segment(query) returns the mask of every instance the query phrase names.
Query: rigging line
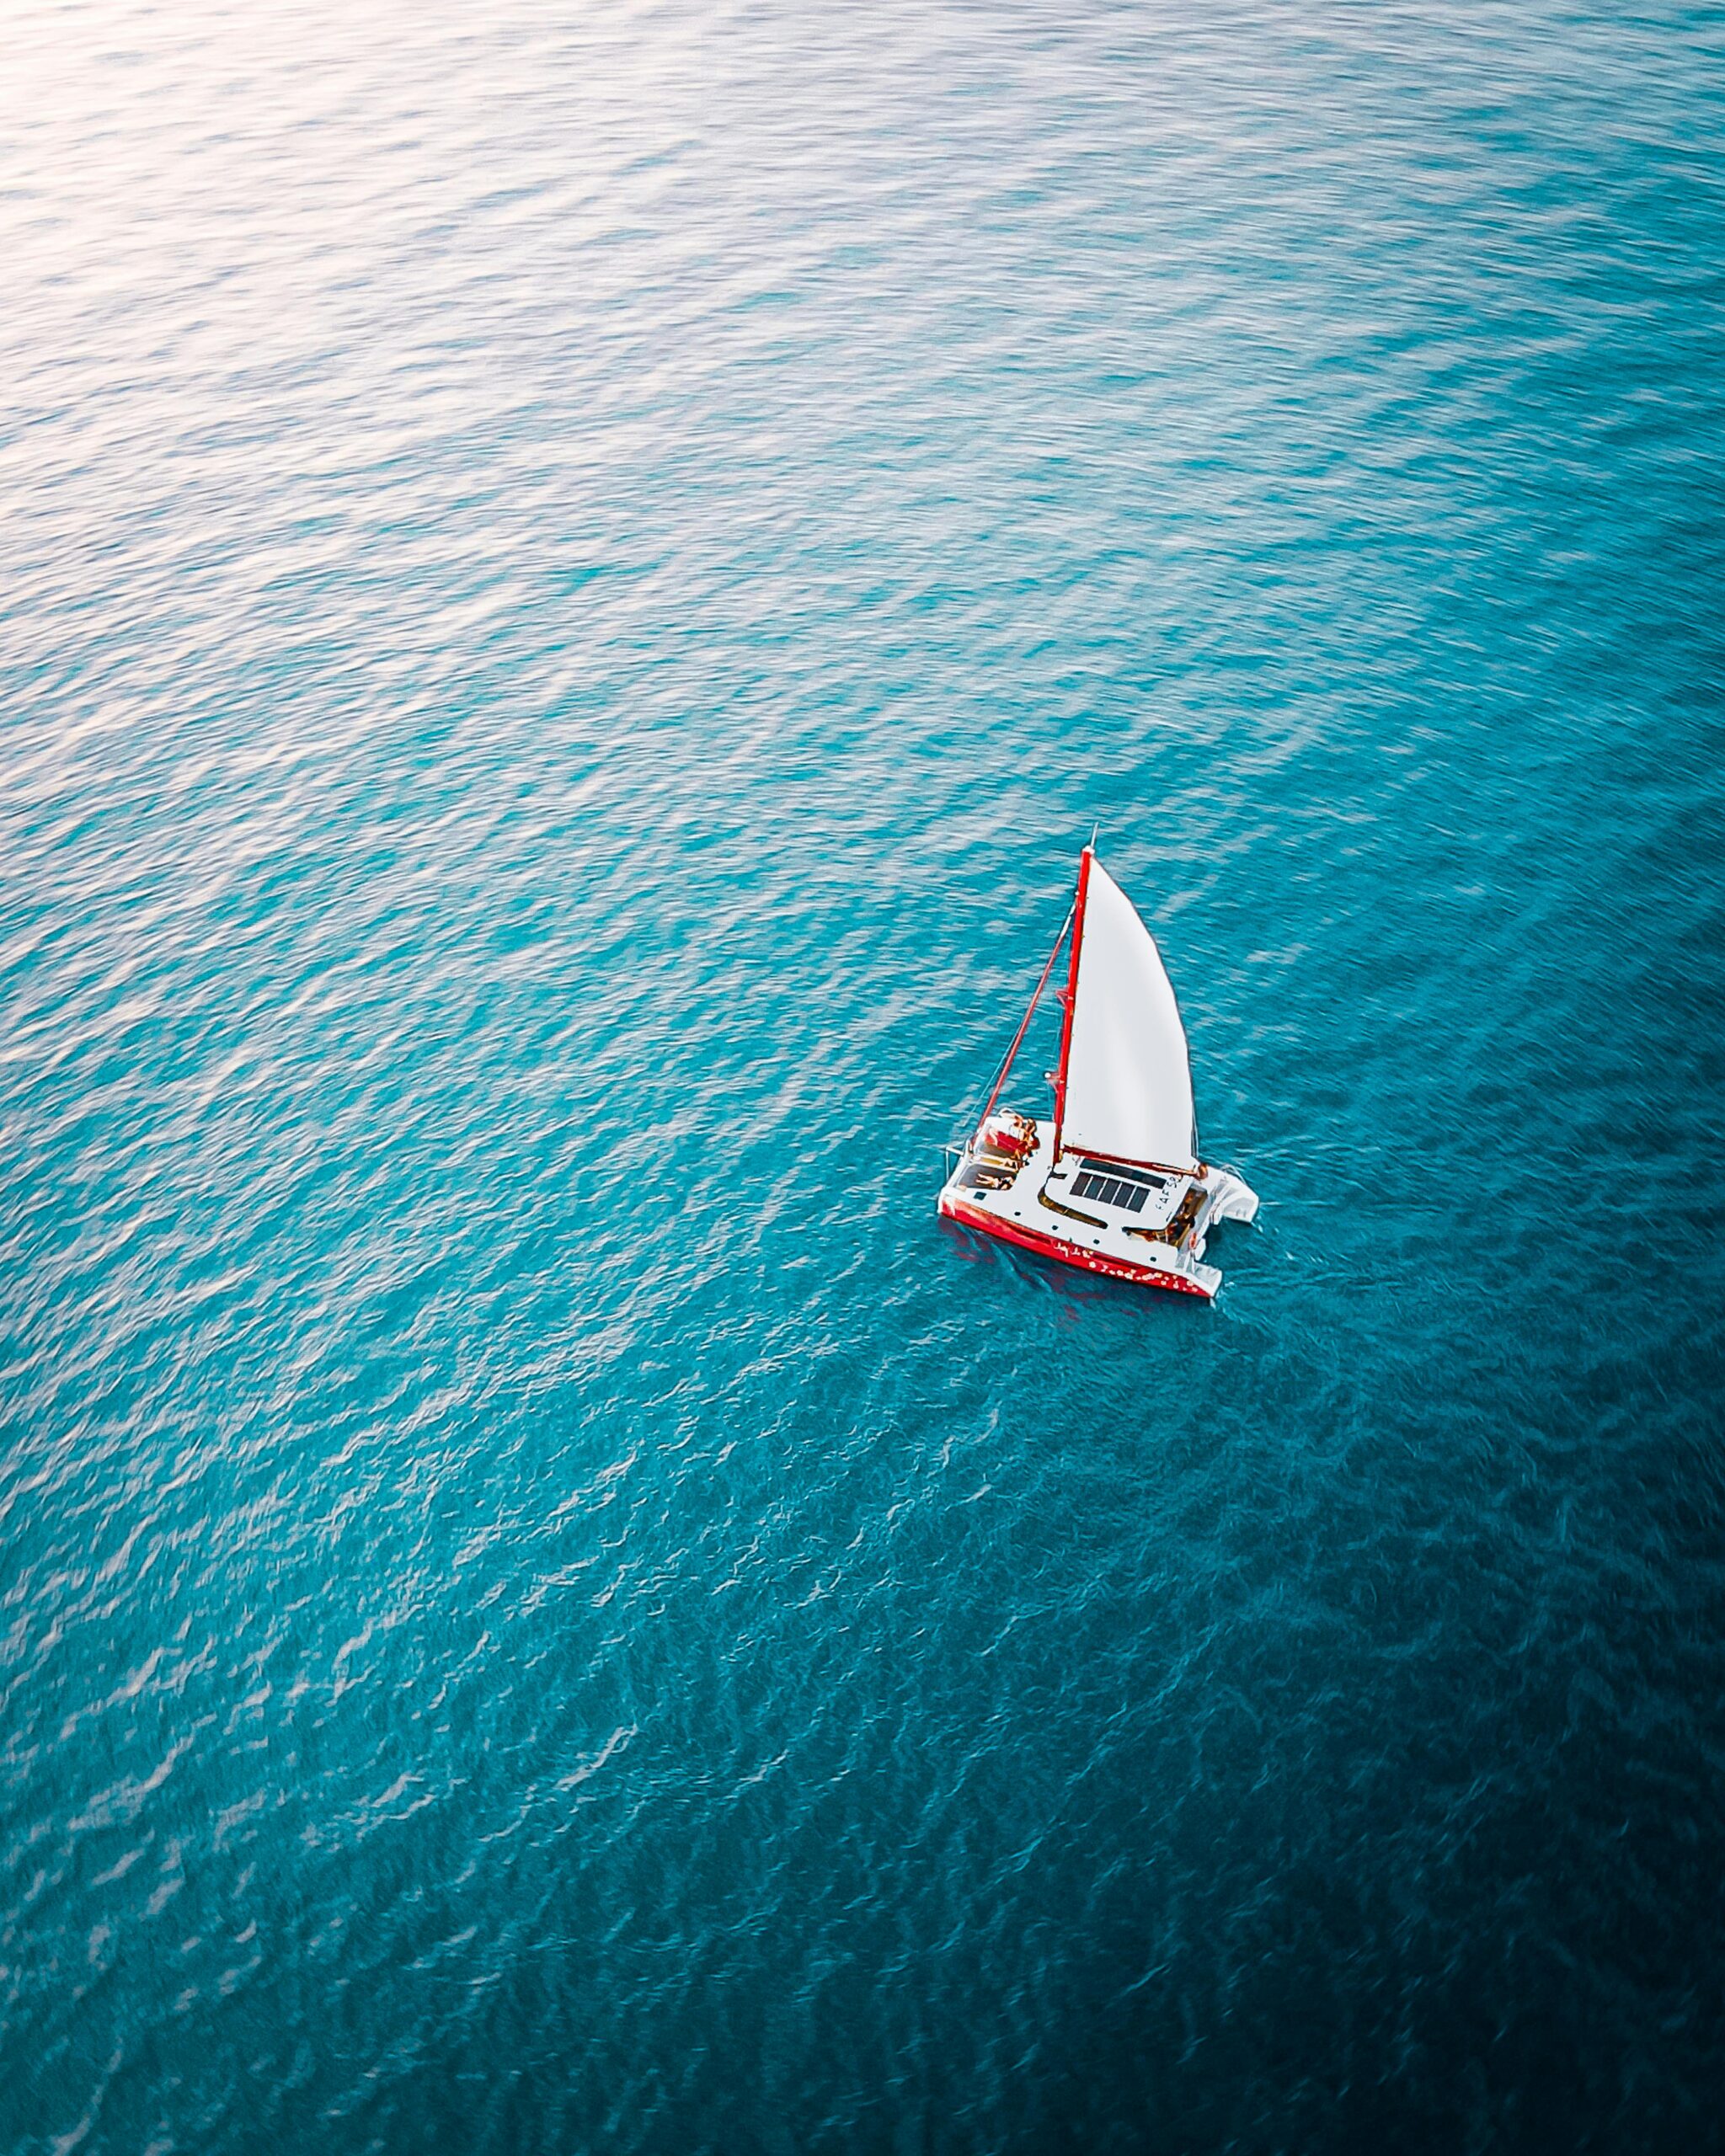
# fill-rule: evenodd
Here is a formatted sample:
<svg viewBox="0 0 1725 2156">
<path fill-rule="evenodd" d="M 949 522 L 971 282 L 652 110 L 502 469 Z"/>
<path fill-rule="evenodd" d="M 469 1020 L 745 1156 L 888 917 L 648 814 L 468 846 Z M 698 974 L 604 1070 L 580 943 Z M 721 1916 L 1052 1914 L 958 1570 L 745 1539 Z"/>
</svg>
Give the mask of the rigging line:
<svg viewBox="0 0 1725 2156">
<path fill-rule="evenodd" d="M 991 1089 L 974 1128 L 980 1129 L 992 1110 L 1024 1038 L 1039 998 L 1046 985 L 1059 952 L 1072 923 L 1076 906 L 1070 910 L 1049 956 L 1023 1018 L 992 1081 Z"/>
</svg>

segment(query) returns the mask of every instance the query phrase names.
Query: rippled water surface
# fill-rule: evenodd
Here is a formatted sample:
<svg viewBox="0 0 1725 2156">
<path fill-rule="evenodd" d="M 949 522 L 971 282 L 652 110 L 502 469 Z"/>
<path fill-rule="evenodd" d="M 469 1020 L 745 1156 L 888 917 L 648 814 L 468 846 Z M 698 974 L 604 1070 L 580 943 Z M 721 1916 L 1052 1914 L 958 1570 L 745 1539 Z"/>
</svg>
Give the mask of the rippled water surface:
<svg viewBox="0 0 1725 2156">
<path fill-rule="evenodd" d="M 10 9 L 0 147 L 0 2151 L 883 2153 L 1717 2148 L 1725 1900 L 1725 1486 L 1721 1461 L 1725 590 L 1725 32 L 1702 11 L 809 8 Z M 1204 1142 L 1263 1193 L 1258 1225 L 1220 1231 L 1214 1308 L 1051 1276 L 938 1226 L 939 1145 L 972 1110 L 1060 921 L 1089 830 L 1160 934 L 1191 1030 Z"/>
</svg>

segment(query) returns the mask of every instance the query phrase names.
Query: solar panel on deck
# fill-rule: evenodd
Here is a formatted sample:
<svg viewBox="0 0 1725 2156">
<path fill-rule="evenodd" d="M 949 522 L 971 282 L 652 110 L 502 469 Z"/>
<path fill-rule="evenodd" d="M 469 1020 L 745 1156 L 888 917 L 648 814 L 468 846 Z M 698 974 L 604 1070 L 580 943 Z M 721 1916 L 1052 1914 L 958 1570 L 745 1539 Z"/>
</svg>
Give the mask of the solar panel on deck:
<svg viewBox="0 0 1725 2156">
<path fill-rule="evenodd" d="M 1127 1182 L 1110 1170 L 1107 1173 L 1088 1166 L 1074 1179 L 1073 1195 L 1136 1213 L 1141 1211 L 1149 1193 L 1148 1182 Z"/>
<path fill-rule="evenodd" d="M 1154 1171 L 1127 1164 L 1085 1160 L 1081 1171 L 1140 1183 L 1161 1192 L 1167 1187 L 1167 1177 Z"/>
</svg>

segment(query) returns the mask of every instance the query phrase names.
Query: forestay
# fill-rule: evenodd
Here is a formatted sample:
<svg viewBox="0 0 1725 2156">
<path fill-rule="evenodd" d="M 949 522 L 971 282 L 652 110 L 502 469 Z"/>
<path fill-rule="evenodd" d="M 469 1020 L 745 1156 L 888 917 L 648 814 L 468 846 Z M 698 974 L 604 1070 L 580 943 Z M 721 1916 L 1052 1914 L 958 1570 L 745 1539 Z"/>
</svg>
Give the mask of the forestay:
<svg viewBox="0 0 1725 2156">
<path fill-rule="evenodd" d="M 1124 893 L 1092 855 L 1083 906 L 1066 1056 L 1060 1147 L 1187 1171 L 1196 1166 L 1194 1101 L 1187 1042 L 1175 997 L 1155 941 Z"/>
</svg>

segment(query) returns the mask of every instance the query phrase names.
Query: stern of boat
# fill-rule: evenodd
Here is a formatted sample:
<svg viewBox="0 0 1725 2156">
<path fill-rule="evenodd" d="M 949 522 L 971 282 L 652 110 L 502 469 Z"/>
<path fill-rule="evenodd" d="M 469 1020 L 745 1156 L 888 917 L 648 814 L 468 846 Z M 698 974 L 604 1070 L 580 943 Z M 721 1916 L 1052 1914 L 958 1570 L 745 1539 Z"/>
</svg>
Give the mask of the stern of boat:
<svg viewBox="0 0 1725 2156">
<path fill-rule="evenodd" d="M 1257 1194 L 1234 1171 L 1212 1166 L 1208 1171 L 1207 1178 L 1210 1194 L 1205 1217 L 1207 1222 L 1232 1221 L 1245 1225 L 1253 1221 L 1258 1210 L 1259 1201 Z"/>
</svg>

